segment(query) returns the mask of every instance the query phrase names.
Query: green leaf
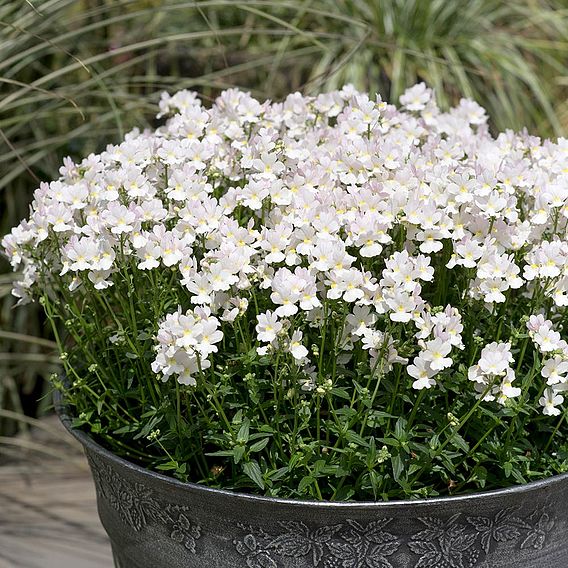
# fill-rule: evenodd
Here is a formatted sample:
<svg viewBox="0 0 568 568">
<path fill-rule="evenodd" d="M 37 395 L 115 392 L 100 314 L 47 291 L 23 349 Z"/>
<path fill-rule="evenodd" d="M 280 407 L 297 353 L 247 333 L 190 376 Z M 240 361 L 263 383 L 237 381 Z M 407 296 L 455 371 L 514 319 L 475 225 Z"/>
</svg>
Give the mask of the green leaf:
<svg viewBox="0 0 568 568">
<path fill-rule="evenodd" d="M 260 489 L 264 489 L 265 486 L 261 470 L 259 464 L 255 460 L 251 460 L 243 465 L 243 471 Z"/>
<path fill-rule="evenodd" d="M 280 479 L 285 475 L 288 473 L 289 469 L 288 467 L 282 467 L 277 470 L 273 471 L 270 475 L 271 482 L 272 481 L 276 481 Z"/>
<path fill-rule="evenodd" d="M 400 477 L 404 470 L 404 463 L 400 455 L 396 455 L 391 457 L 393 472 L 393 476 L 394 480 L 398 483 L 400 479 Z"/>
<path fill-rule="evenodd" d="M 134 432 L 138 430 L 139 426 L 137 423 L 133 423 L 135 424 L 129 424 L 119 428 L 113 431 L 113 434 L 122 434 Z"/>
<path fill-rule="evenodd" d="M 429 446 L 432 450 L 436 450 L 438 447 L 440 443 L 439 440 L 439 435 L 437 434 L 433 434 L 429 442 Z"/>
<path fill-rule="evenodd" d="M 465 454 L 469 453 L 469 445 L 461 435 L 457 433 L 454 433 L 452 437 L 452 444 L 462 450 Z"/>
<path fill-rule="evenodd" d="M 374 467 L 377 459 L 376 444 L 375 440 L 373 436 L 371 436 L 369 441 L 368 450 L 366 458 L 366 464 L 368 469 L 372 470 Z"/>
<path fill-rule="evenodd" d="M 218 450 L 220 451 L 211 452 L 207 452 L 205 455 L 209 456 L 218 457 L 233 457 L 234 453 L 234 450 Z"/>
<path fill-rule="evenodd" d="M 134 436 L 134 440 L 147 437 L 152 431 L 156 429 L 156 426 L 162 421 L 162 417 L 158 415 L 154 415 L 149 421 L 145 423 L 139 433 Z"/>
<path fill-rule="evenodd" d="M 173 460 L 156 466 L 156 469 L 163 471 L 178 470 L 179 468 L 179 463 Z"/>
<path fill-rule="evenodd" d="M 392 419 L 396 418 L 396 416 L 383 411 L 374 410 L 369 414 L 375 419 Z"/>
<path fill-rule="evenodd" d="M 350 430 L 346 433 L 346 437 L 348 441 L 348 442 L 356 444 L 359 446 L 367 448 L 369 445 L 369 443 L 357 433 L 351 430 Z"/>
<path fill-rule="evenodd" d="M 245 454 L 246 449 L 245 446 L 238 445 L 234 447 L 233 451 L 233 455 L 234 463 L 237 464 L 241 461 Z"/>
<path fill-rule="evenodd" d="M 347 400 L 351 400 L 351 397 L 347 390 L 343 388 L 335 387 L 331 389 L 331 393 L 333 396 Z"/>
<path fill-rule="evenodd" d="M 408 469 L 407 475 L 410 476 L 414 473 L 421 470 L 422 468 L 422 466 L 417 464 L 412 464 Z"/>
<path fill-rule="evenodd" d="M 245 418 L 242 423 L 238 432 L 237 437 L 237 441 L 240 443 L 244 443 L 248 442 L 249 438 L 250 424 L 250 420 L 247 418 Z"/>
<path fill-rule="evenodd" d="M 395 432 L 394 434 L 397 439 L 402 442 L 407 440 L 408 436 L 406 429 L 407 427 L 407 420 L 401 417 L 397 421 L 395 425 Z"/>
<path fill-rule="evenodd" d="M 266 437 L 256 442 L 250 446 L 249 451 L 252 452 L 258 452 L 264 449 L 267 445 L 269 441 L 269 437 Z"/>
<path fill-rule="evenodd" d="M 256 432 L 258 433 L 251 434 L 249 437 L 249 442 L 253 442 L 252 441 L 261 439 L 270 436 L 267 436 L 267 433 L 263 432 Z"/>
<path fill-rule="evenodd" d="M 304 476 L 301 480 L 298 486 L 298 492 L 303 493 L 315 482 L 315 478 L 312 476 Z"/>
</svg>

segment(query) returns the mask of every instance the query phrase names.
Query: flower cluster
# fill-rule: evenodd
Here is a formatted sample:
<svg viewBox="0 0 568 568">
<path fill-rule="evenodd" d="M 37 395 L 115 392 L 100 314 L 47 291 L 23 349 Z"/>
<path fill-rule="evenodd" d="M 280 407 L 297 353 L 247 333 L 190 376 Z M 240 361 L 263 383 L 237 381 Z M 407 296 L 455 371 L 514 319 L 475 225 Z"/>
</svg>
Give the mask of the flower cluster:
<svg viewBox="0 0 568 568">
<path fill-rule="evenodd" d="M 478 364 L 469 368 L 468 375 L 469 379 L 475 383 L 475 387 L 477 391 L 483 394 L 485 400 L 495 400 L 496 396 L 500 402 L 504 402 L 509 398 L 513 398 L 521 395 L 521 389 L 512 385 L 515 378 L 515 372 L 511 366 L 513 360 L 510 343 L 502 343 L 494 342 L 485 346 L 482 351 Z M 495 384 L 497 378 L 501 384 Z"/>
<path fill-rule="evenodd" d="M 173 467 L 171 455 L 193 446 L 212 448 L 217 458 L 231 456 L 257 486 L 264 487 L 292 461 L 290 495 L 305 491 L 321 499 L 316 477 L 330 470 L 337 479 L 351 471 L 362 493 L 386 494 L 391 477 L 411 496 L 415 474 L 435 471 L 430 466 L 469 420 L 479 421 L 468 430 L 470 447 L 496 454 L 501 439 L 519 446 L 490 459 L 529 453 L 524 443 L 527 431 L 562 433 L 564 392 L 568 387 L 568 346 L 564 338 L 568 300 L 568 140 L 541 140 L 525 132 L 490 134 L 484 109 L 467 99 L 445 113 L 438 108 L 431 90 L 420 83 L 402 94 L 399 108 L 350 87 L 313 97 L 292 93 L 283 102 L 257 101 L 250 94 L 232 89 L 221 93 L 209 109 L 188 90 L 162 96 L 157 130 L 132 130 L 123 141 L 77 163 L 67 157 L 56 181 L 39 185 L 29 215 L 1 243 L 19 277 L 13 291 L 22 303 L 39 296 L 56 331 L 62 322 L 71 339 L 65 364 L 85 417 L 93 407 L 116 415 L 108 431 L 123 433 L 130 444 L 176 422 L 176 428 L 150 442 L 170 445 L 165 468 Z M 388 468 L 390 461 L 371 463 L 374 449 L 385 440 L 393 469 L 374 476 L 373 467 Z M 478 478 L 465 456 L 461 463 L 463 484 Z M 453 464 L 454 450 L 466 448 L 463 438 L 440 463 Z M 419 423 L 429 435 L 410 445 Z M 341 481 L 328 492 L 335 497 L 349 488 Z M 562 416 L 556 427 L 537 415 Z M 492 427 L 483 435 L 485 417 L 493 413 Z M 111 392 L 121 400 L 104 406 Z M 194 435 L 194 446 L 181 438 Z"/>
<path fill-rule="evenodd" d="M 211 309 L 200 307 L 182 314 L 180 310 L 166 316 L 165 320 L 161 325 L 157 335 L 158 344 L 157 355 L 152 365 L 152 370 L 162 376 L 162 380 L 166 381 L 171 375 L 176 375 L 180 384 L 193 385 L 197 384 L 194 375 L 210 367 L 209 355 L 218 351 L 216 344 L 222 339 L 223 335 L 219 328 L 219 321 L 211 314 Z"/>
<path fill-rule="evenodd" d="M 558 415 L 562 412 L 557 407 L 564 402 L 564 396 L 558 393 L 568 390 L 568 343 L 562 339 L 559 333 L 553 329 L 551 321 L 545 319 L 542 315 L 532 316 L 527 323 L 529 334 L 537 349 L 546 358 L 540 374 L 546 381 L 547 387 L 538 402 L 543 408 L 543 413 L 547 415 Z"/>
<path fill-rule="evenodd" d="M 261 103 L 237 89 L 223 92 L 210 110 L 191 92 L 162 96 L 159 116 L 170 119 L 154 132 L 132 131 L 123 142 L 77 164 L 67 158 L 58 181 L 40 184 L 30 217 L 3 239 L 3 246 L 15 269 L 21 269 L 23 275 L 13 292 L 25 302 L 38 284 L 53 286 L 54 277 L 65 278 L 67 290 L 109 289 L 128 264 L 141 272 L 172 271 L 191 303 L 164 317 L 157 333 L 157 354 L 151 369 L 165 380 L 173 375 L 183 384 L 195 384 L 195 374 L 208 368 L 218 340 L 251 314 L 251 299 L 258 311 L 252 314 L 258 354 L 288 353 L 297 366 L 307 369 L 315 363 L 304 341 L 309 329 L 329 325 L 331 313 L 344 315 L 332 356 L 347 359 L 359 343 L 369 354 L 371 369 L 375 359 L 384 359 L 383 374 L 395 363 L 406 365 L 414 389 L 432 388 L 438 375 L 453 366 L 455 350 L 464 350 L 461 308 L 478 300 L 491 313 L 512 298 L 540 298 L 549 316 L 568 304 L 568 244 L 565 239 L 568 210 L 567 139 L 555 143 L 508 131 L 493 139 L 488 132 L 484 110 L 466 99 L 448 113 L 439 112 L 430 90 L 420 83 L 402 95 L 400 109 L 347 88 L 312 98 L 293 93 L 282 103 Z M 489 342 L 468 374 L 480 395 L 503 402 L 518 395 L 510 343 Z M 547 383 L 545 413 L 555 412 L 568 358 L 548 320 L 528 328 L 541 353 L 556 353 L 542 367 Z M 449 285 L 439 280 L 445 274 L 461 274 L 460 305 L 440 304 L 447 294 L 438 295 L 434 304 L 422 290 Z M 415 326 L 415 346 L 405 345 L 406 358 L 398 355 L 397 326 Z"/>
</svg>

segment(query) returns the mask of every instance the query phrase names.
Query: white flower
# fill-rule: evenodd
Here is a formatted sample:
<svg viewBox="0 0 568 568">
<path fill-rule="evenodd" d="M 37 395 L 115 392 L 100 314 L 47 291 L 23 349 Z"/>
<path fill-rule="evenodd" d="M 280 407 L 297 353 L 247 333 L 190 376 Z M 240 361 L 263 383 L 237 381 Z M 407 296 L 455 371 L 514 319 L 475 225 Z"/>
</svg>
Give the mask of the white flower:
<svg viewBox="0 0 568 568">
<path fill-rule="evenodd" d="M 446 356 L 451 352 L 452 345 L 446 338 L 436 338 L 425 343 L 425 349 L 421 352 L 420 356 L 424 361 L 428 362 L 431 370 L 435 371 L 439 371 L 451 366 L 453 362 L 451 358 Z"/>
<path fill-rule="evenodd" d="M 163 264 L 167 267 L 170 267 L 179 263 L 183 257 L 183 250 L 184 246 L 181 240 L 172 233 L 168 232 L 164 232 L 161 236 L 159 243 L 162 260 Z"/>
<path fill-rule="evenodd" d="M 49 206 L 46 212 L 46 219 L 48 224 L 52 225 L 54 232 L 64 232 L 72 229 L 74 225 L 73 220 L 73 210 L 66 206 L 67 205 L 57 203 Z"/>
<path fill-rule="evenodd" d="M 271 179 L 279 175 L 285 168 L 284 164 L 278 160 L 276 153 L 263 153 L 259 158 L 252 161 L 252 167 L 259 173 L 260 177 Z"/>
<path fill-rule="evenodd" d="M 99 256 L 99 246 L 97 241 L 91 237 L 78 237 L 73 235 L 65 249 L 67 257 L 70 262 L 69 270 L 76 271 L 87 270 L 93 268 L 96 263 L 95 259 Z"/>
<path fill-rule="evenodd" d="M 341 270 L 339 274 L 339 287 L 343 292 L 343 299 L 347 302 L 354 302 L 363 298 L 364 297 L 363 284 L 363 277 L 360 271 L 353 269 Z"/>
<path fill-rule="evenodd" d="M 176 346 L 186 348 L 197 346 L 203 328 L 202 324 L 197 321 L 193 314 L 189 314 L 187 315 L 181 315 L 178 317 L 177 326 L 171 331 L 174 331 L 177 337 L 175 342 Z"/>
<path fill-rule="evenodd" d="M 273 302 L 279 306 L 275 312 L 279 317 L 286 316 L 292 316 L 298 312 L 297 302 L 300 300 L 301 286 L 293 286 L 297 283 L 293 273 L 288 268 L 282 268 L 277 271 L 272 281 L 272 287 L 273 291 L 270 297 Z"/>
<path fill-rule="evenodd" d="M 512 355 L 510 350 L 511 346 L 510 343 L 498 342 L 492 342 L 484 347 L 481 352 L 481 356 L 478 363 L 479 368 L 482 373 L 489 375 L 501 375 L 505 373 L 509 366 L 513 361 Z"/>
<path fill-rule="evenodd" d="M 425 231 L 419 231 L 416 235 L 416 239 L 421 242 L 419 247 L 420 251 L 428 254 L 441 251 L 444 245 L 440 241 L 441 235 L 440 231 L 433 229 L 423 230 Z"/>
<path fill-rule="evenodd" d="M 411 111 L 419 111 L 424 109 L 431 98 L 432 92 L 424 83 L 420 83 L 406 90 L 403 95 L 400 96 L 400 103 Z"/>
<path fill-rule="evenodd" d="M 460 258 L 457 263 L 467 268 L 474 268 L 476 265 L 476 261 L 483 255 L 483 246 L 472 239 L 469 239 L 456 246 L 455 249 Z"/>
<path fill-rule="evenodd" d="M 546 361 L 541 371 L 542 376 L 547 379 L 547 384 L 551 386 L 560 383 L 564 383 L 568 381 L 566 374 L 568 374 L 568 362 L 562 357 L 556 356 Z"/>
<path fill-rule="evenodd" d="M 196 349 L 202 357 L 207 358 L 209 354 L 219 351 L 215 344 L 221 341 L 223 337 L 223 332 L 217 329 L 219 325 L 217 318 L 211 317 L 201 323 L 200 335 L 198 337 L 198 342 L 196 346 Z"/>
<path fill-rule="evenodd" d="M 355 306 L 352 313 L 347 316 L 347 321 L 352 328 L 352 333 L 357 336 L 362 336 L 366 330 L 372 327 L 376 320 L 376 314 L 372 312 L 370 307 L 366 306 Z"/>
<path fill-rule="evenodd" d="M 257 315 L 257 320 L 258 322 L 255 328 L 257 332 L 258 340 L 262 342 L 268 342 L 270 343 L 274 341 L 281 330 L 283 326 L 276 315 L 270 311 Z"/>
<path fill-rule="evenodd" d="M 482 281 L 480 285 L 480 289 L 484 296 L 485 302 L 492 303 L 502 303 L 506 301 L 506 297 L 502 292 L 508 290 L 509 286 L 506 281 L 500 278 L 490 278 Z"/>
<path fill-rule="evenodd" d="M 554 416 L 560 415 L 561 411 L 557 406 L 561 405 L 564 401 L 564 397 L 560 394 L 556 394 L 554 390 L 549 387 L 545 391 L 543 396 L 539 399 L 539 403 L 543 408 L 543 415 Z"/>
<path fill-rule="evenodd" d="M 210 282 L 210 288 L 215 291 L 227 291 L 232 285 L 237 283 L 238 279 L 227 266 L 228 263 L 226 258 L 211 265 L 208 270 L 207 276 Z"/>
<path fill-rule="evenodd" d="M 188 290 L 193 293 L 190 300 L 195 304 L 208 304 L 212 302 L 212 293 L 213 291 L 210 280 L 206 274 L 200 274 L 194 271 L 190 271 L 190 272 L 185 279 L 185 284 Z"/>
<path fill-rule="evenodd" d="M 112 273 L 108 270 L 94 270 L 88 272 L 88 278 L 93 284 L 95 289 L 100 290 L 104 290 L 108 288 L 113 285 L 113 284 L 109 277 Z M 74 288 L 79 286 L 80 281 L 74 280 L 70 286 L 70 290 L 73 291 Z"/>
<path fill-rule="evenodd" d="M 142 259 L 138 264 L 138 268 L 142 270 L 151 270 L 160 266 L 161 248 L 156 242 L 151 242 L 144 246 L 137 251 L 137 255 Z"/>
<path fill-rule="evenodd" d="M 263 200 L 269 195 L 270 187 L 270 183 L 263 180 L 251 180 L 243 189 L 241 193 L 240 198 L 244 205 L 254 210 L 262 209 Z"/>
<path fill-rule="evenodd" d="M 512 368 L 507 368 L 505 377 L 502 380 L 500 387 L 500 395 L 498 398 L 498 402 L 504 403 L 508 399 L 517 397 L 521 395 L 521 389 L 518 387 L 514 387 L 512 383 L 515 379 L 515 373 Z"/>
<path fill-rule="evenodd" d="M 413 388 L 417 390 L 428 389 L 436 385 L 436 381 L 432 378 L 436 373 L 431 367 L 429 361 L 424 358 L 422 354 L 413 360 L 413 363 L 407 367 L 407 373 L 415 380 L 412 385 Z"/>
<path fill-rule="evenodd" d="M 301 361 L 306 358 L 308 354 L 308 350 L 302 344 L 303 333 L 299 330 L 295 330 L 290 340 L 289 346 L 289 350 L 292 355 L 297 361 Z"/>
<path fill-rule="evenodd" d="M 387 343 L 386 339 L 385 334 L 378 330 L 373 329 L 365 327 L 362 331 L 362 339 L 363 349 L 374 351 L 383 351 Z"/>
<path fill-rule="evenodd" d="M 123 205 L 116 202 L 111 202 L 103 215 L 103 219 L 112 233 L 119 235 L 131 232 L 134 230 L 134 224 L 137 218 L 135 213 Z"/>
<path fill-rule="evenodd" d="M 560 334 L 547 326 L 543 325 L 532 335 L 533 340 L 538 346 L 543 353 L 551 352 L 561 348 L 562 344 Z"/>
<path fill-rule="evenodd" d="M 472 365 L 468 370 L 468 379 L 473 382 L 481 384 L 486 384 L 486 378 L 480 369 L 479 365 Z"/>
<path fill-rule="evenodd" d="M 401 292 L 395 292 L 392 296 L 387 298 L 386 302 L 392 312 L 389 315 L 391 320 L 397 322 L 407 322 L 411 319 L 416 306 L 414 298 L 408 294 Z"/>
</svg>

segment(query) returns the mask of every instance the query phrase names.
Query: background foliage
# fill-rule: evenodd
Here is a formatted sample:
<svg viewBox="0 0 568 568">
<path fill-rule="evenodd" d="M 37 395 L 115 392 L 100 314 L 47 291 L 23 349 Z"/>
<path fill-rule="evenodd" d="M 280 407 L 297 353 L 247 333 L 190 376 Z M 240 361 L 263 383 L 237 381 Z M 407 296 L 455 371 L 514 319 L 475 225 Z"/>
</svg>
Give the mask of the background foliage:
<svg viewBox="0 0 568 568">
<path fill-rule="evenodd" d="M 465 94 L 487 107 L 494 129 L 524 128 L 544 136 L 566 134 L 568 123 L 568 6 L 565 0 L 452 0 L 309 0 L 261 1 L 207 0 L 190 2 L 157 0 L 4 0 L 0 2 L 0 233 L 4 233 L 26 215 L 33 191 L 41 181 L 55 178 L 64 155 L 83 156 L 119 139 L 132 127 L 151 125 L 161 90 L 196 89 L 206 98 L 213 98 L 220 90 L 234 85 L 251 90 L 254 96 L 276 98 L 296 89 L 308 93 L 334 88 L 349 82 L 394 101 L 406 87 L 422 79 L 435 88 L 440 105 L 445 108 Z M 9 294 L 12 277 L 7 263 L 0 259 L 0 437 L 26 424 L 15 420 L 13 412 L 35 414 L 44 386 L 42 379 L 58 368 L 53 343 L 43 338 L 45 325 L 35 305 L 15 311 Z"/>
</svg>

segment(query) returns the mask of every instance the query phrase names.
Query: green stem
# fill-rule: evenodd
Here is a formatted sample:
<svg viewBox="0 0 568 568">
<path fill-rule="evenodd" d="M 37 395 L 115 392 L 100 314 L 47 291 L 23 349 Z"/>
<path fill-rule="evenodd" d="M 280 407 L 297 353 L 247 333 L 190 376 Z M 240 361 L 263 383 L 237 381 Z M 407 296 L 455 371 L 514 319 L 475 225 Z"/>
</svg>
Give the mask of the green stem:
<svg viewBox="0 0 568 568">
<path fill-rule="evenodd" d="M 491 383 L 481 395 L 473 406 L 464 416 L 453 430 L 453 434 L 447 437 L 447 439 L 443 442 L 435 453 L 429 456 L 426 462 L 414 477 L 414 482 L 419 479 L 428 466 L 429 467 L 433 460 L 440 456 L 443 451 L 452 440 L 455 434 L 459 432 L 477 410 L 483 401 L 485 397 L 491 390 L 494 383 Z M 444 432 L 448 428 L 448 424 L 442 430 L 440 434 Z"/>
<path fill-rule="evenodd" d="M 546 454 L 549 448 L 558 432 L 560 428 L 564 422 L 568 414 L 568 408 L 566 408 L 554 429 L 547 442 L 543 450 L 543 454 Z"/>
<path fill-rule="evenodd" d="M 417 412 L 425 395 L 426 391 L 426 389 L 422 389 L 419 393 L 415 402 L 412 409 L 407 425 L 407 430 L 410 431 L 411 427 L 412 426 Z"/>
</svg>

